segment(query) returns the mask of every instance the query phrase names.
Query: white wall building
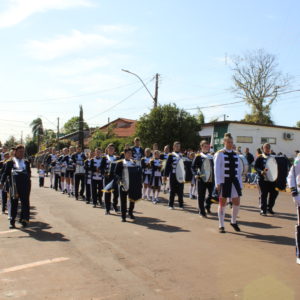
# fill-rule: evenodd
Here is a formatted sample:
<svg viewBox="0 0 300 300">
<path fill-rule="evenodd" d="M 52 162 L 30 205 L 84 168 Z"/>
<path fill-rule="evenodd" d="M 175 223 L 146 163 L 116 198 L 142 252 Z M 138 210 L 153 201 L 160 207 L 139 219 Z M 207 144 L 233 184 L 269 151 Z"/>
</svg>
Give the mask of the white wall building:
<svg viewBox="0 0 300 300">
<path fill-rule="evenodd" d="M 272 125 L 265 125 L 234 121 L 224 121 L 222 122 L 216 122 L 204 124 L 201 131 L 199 133 L 202 138 L 208 140 L 214 148 L 215 152 L 223 147 L 223 141 L 224 133 L 229 132 L 232 134 L 236 147 L 241 147 L 243 153 L 246 147 L 248 147 L 251 153 L 255 154 L 257 148 L 261 147 L 262 144 L 266 143 L 270 143 L 272 148 L 275 153 L 281 152 L 290 158 L 295 156 L 295 151 L 300 149 L 300 128 Z"/>
</svg>

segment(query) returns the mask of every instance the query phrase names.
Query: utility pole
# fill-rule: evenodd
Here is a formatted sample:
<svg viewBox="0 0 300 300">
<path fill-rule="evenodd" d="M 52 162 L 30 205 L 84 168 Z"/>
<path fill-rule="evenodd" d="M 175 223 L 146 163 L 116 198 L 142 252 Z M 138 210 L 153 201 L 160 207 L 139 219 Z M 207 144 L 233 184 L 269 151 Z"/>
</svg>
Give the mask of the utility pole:
<svg viewBox="0 0 300 300">
<path fill-rule="evenodd" d="M 156 73 L 155 78 L 155 91 L 153 99 L 154 103 L 154 108 L 158 107 L 157 106 L 158 100 L 158 89 L 159 79 L 159 75 L 160 74 Z"/>
<path fill-rule="evenodd" d="M 80 105 L 79 123 L 79 129 L 78 140 L 78 144 L 82 149 L 83 151 L 84 147 L 84 140 L 83 123 L 83 112 L 82 105 Z"/>
<path fill-rule="evenodd" d="M 60 119 L 58 116 L 57 121 L 57 133 L 56 135 L 57 139 L 57 143 L 59 139 L 59 125 Z"/>
</svg>

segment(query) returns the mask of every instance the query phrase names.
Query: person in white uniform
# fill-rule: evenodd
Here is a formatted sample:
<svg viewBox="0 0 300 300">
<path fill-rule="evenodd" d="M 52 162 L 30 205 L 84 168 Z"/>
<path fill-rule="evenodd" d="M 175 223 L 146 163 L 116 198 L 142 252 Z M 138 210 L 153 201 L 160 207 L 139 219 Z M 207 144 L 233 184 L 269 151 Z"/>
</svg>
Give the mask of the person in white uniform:
<svg viewBox="0 0 300 300">
<path fill-rule="evenodd" d="M 293 165 L 290 170 L 288 175 L 287 180 L 288 185 L 291 190 L 291 193 L 293 197 L 293 199 L 297 209 L 297 224 L 295 227 L 295 231 L 296 253 L 296 263 L 300 265 L 300 155 L 298 154 L 295 160 Z"/>
<path fill-rule="evenodd" d="M 215 183 L 217 191 L 219 195 L 219 205 L 218 209 L 219 225 L 219 233 L 225 233 L 224 223 L 227 198 L 232 204 L 232 210 L 231 225 L 235 231 L 240 231 L 239 227 L 236 220 L 238 215 L 240 204 L 240 197 L 242 194 L 242 179 L 241 175 L 239 171 L 239 161 L 238 154 L 233 151 L 233 139 L 230 133 L 226 133 L 224 136 L 224 148 L 216 153 L 214 159 L 214 165 Z"/>
</svg>

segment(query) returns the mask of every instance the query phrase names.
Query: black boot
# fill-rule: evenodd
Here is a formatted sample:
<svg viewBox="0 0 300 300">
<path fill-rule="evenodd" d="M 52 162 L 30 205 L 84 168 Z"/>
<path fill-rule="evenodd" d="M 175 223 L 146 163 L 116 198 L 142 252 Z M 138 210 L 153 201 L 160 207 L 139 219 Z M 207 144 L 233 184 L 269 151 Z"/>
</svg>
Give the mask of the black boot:
<svg viewBox="0 0 300 300">
<path fill-rule="evenodd" d="M 300 258 L 300 225 L 296 225 L 295 228 L 295 234 L 296 250 L 296 257 L 299 258 Z"/>
</svg>

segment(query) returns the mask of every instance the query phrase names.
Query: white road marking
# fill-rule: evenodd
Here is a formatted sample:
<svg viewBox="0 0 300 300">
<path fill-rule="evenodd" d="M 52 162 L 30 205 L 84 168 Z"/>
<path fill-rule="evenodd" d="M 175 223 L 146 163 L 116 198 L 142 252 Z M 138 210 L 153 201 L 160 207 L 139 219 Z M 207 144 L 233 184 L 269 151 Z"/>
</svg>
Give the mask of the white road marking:
<svg viewBox="0 0 300 300">
<path fill-rule="evenodd" d="M 16 229 L 11 229 L 13 230 L 4 231 L 0 232 L 0 235 L 10 233 L 20 231 Z"/>
<path fill-rule="evenodd" d="M 17 271 L 29 268 L 31 268 L 43 265 L 55 263 L 62 262 L 70 259 L 71 258 L 64 257 L 61 257 L 57 258 L 40 261 L 35 262 L 21 265 L 8 268 L 7 268 L 0 270 L 0 274 L 8 273 Z"/>
</svg>

